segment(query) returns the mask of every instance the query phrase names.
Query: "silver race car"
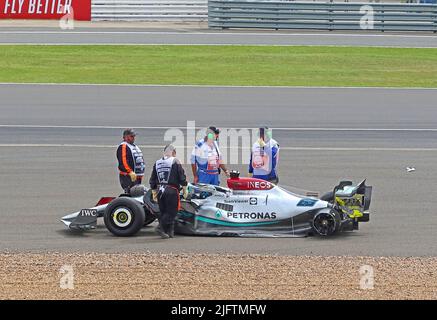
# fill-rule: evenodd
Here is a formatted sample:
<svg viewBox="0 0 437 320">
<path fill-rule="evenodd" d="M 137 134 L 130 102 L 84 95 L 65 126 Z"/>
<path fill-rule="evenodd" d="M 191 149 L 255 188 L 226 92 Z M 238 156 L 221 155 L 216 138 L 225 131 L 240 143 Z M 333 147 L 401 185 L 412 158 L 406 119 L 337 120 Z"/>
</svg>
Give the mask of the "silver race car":
<svg viewBox="0 0 437 320">
<path fill-rule="evenodd" d="M 227 188 L 205 184 L 188 185 L 189 195 L 187 199 L 181 199 L 175 231 L 177 234 L 212 236 L 269 237 L 299 237 L 311 235 L 328 236 L 344 231 L 357 230 L 360 222 L 369 222 L 369 209 L 371 198 L 372 187 L 366 186 L 365 180 L 357 184 L 344 180 L 331 191 L 319 198 L 316 194 L 297 194 L 266 181 L 253 178 L 240 178 L 238 172 L 232 172 L 227 182 Z M 158 204 L 152 201 L 151 191 L 142 186 L 137 186 L 132 189 L 130 194 L 123 194 L 116 198 L 109 197 L 101 198 L 97 205 L 63 217 L 62 222 L 72 230 L 87 230 L 96 228 L 98 218 L 103 217 L 105 225 L 110 232 L 117 236 L 131 236 L 136 234 L 142 227 L 151 223 L 160 216 Z"/>
</svg>

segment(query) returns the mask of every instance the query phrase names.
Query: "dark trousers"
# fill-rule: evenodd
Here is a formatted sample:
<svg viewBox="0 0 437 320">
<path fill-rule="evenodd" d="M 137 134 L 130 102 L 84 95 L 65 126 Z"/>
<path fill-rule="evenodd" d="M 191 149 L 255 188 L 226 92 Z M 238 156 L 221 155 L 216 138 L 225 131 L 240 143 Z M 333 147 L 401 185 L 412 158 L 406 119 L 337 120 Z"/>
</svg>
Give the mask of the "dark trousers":
<svg viewBox="0 0 437 320">
<path fill-rule="evenodd" d="M 179 207 L 179 192 L 177 189 L 170 187 L 166 187 L 164 191 L 158 193 L 158 201 L 160 212 L 160 217 L 159 221 L 161 229 L 166 233 L 170 232 L 174 225 L 175 219 L 177 215 Z"/>
<path fill-rule="evenodd" d="M 142 180 L 142 176 L 137 177 L 137 180 L 133 182 L 132 181 L 129 175 L 121 175 L 120 173 L 119 178 L 120 184 L 125 193 L 127 193 L 128 194 L 133 186 L 141 184 Z"/>
</svg>

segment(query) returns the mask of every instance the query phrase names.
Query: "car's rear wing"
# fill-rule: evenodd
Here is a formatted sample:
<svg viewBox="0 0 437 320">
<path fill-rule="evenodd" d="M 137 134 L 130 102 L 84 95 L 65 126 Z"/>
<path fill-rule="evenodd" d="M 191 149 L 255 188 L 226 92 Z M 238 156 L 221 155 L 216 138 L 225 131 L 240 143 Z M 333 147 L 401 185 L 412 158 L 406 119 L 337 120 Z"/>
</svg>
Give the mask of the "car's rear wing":
<svg viewBox="0 0 437 320">
<path fill-rule="evenodd" d="M 366 186 L 366 180 L 363 181 L 356 185 L 355 185 L 350 181 L 341 181 L 334 189 L 334 205 L 338 205 L 348 211 L 349 216 L 352 217 L 359 218 L 360 221 L 368 221 L 369 217 L 369 211 L 371 200 L 372 190 L 372 186 Z"/>
</svg>

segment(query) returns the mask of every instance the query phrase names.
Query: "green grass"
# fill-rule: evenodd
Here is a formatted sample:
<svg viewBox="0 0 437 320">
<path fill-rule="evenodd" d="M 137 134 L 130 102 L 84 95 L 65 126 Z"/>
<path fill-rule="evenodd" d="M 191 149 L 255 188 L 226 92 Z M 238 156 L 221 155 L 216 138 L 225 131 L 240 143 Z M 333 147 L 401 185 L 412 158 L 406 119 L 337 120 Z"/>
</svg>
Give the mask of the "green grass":
<svg viewBox="0 0 437 320">
<path fill-rule="evenodd" d="M 152 84 L 247 85 L 298 86 L 352 86 L 437 87 L 437 49 L 348 47 L 262 46 L 31 46 L 8 45 L 0 47 L 0 82 L 95 83 Z"/>
</svg>

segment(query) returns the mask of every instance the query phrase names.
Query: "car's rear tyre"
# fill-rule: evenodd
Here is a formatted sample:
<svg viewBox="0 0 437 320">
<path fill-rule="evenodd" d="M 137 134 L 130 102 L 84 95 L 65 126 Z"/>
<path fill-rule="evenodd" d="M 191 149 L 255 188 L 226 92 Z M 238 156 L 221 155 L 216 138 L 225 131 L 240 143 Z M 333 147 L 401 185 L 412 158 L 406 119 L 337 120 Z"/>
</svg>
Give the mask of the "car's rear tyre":
<svg viewBox="0 0 437 320">
<path fill-rule="evenodd" d="M 313 232 L 317 235 L 325 237 L 326 236 L 330 236 L 338 232 L 340 228 L 340 218 L 339 214 L 335 211 L 325 212 L 327 211 L 323 211 L 315 214 L 312 222 L 312 226 Z"/>
<path fill-rule="evenodd" d="M 104 214 L 104 222 L 107 229 L 116 236 L 126 237 L 135 235 L 142 227 L 145 221 L 145 214 L 143 206 L 135 200 L 128 197 L 123 197 L 113 200 L 107 207 Z"/>
</svg>

